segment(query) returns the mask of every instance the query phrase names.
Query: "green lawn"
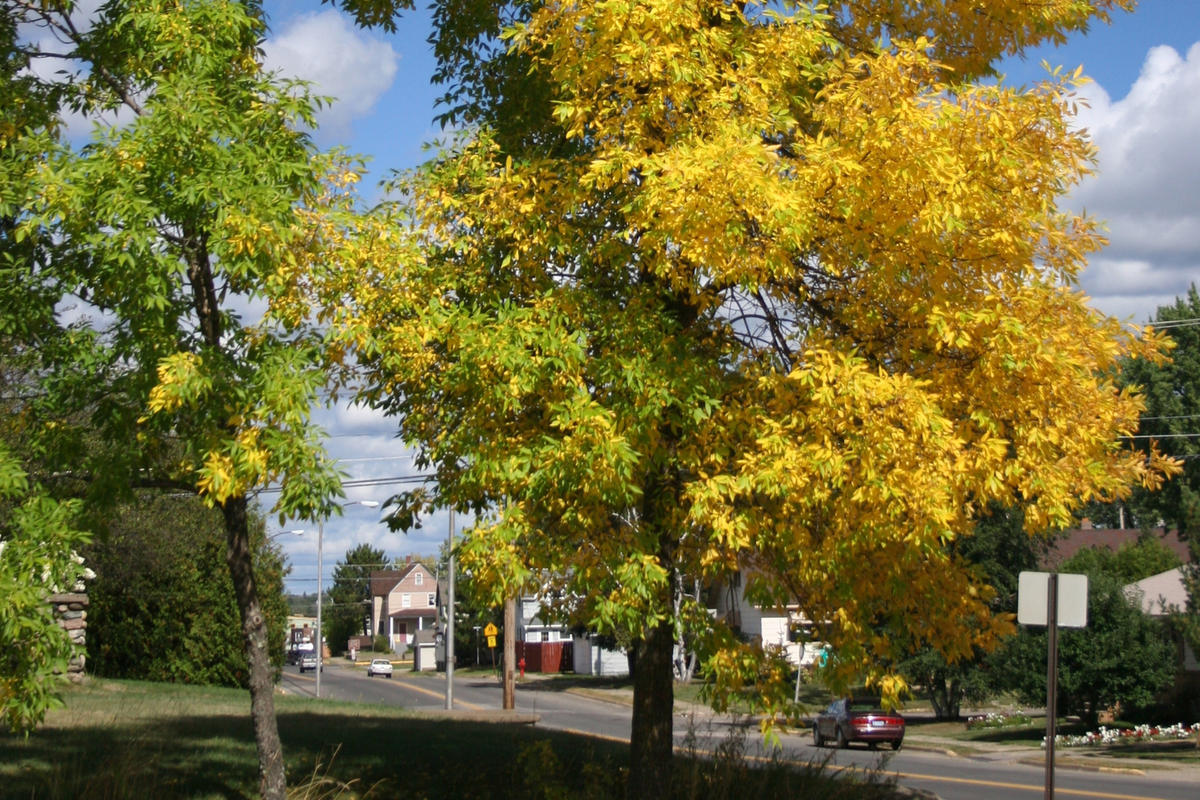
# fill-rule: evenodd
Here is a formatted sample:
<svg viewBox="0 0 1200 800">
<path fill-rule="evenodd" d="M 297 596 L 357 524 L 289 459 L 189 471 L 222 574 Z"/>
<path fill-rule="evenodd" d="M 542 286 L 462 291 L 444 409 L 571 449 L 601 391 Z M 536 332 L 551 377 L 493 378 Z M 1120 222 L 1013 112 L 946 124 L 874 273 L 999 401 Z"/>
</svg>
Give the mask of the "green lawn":
<svg viewBox="0 0 1200 800">
<path fill-rule="evenodd" d="M 431 798 L 621 798 L 627 762 L 626 744 L 548 731 L 534 726 L 438 719 L 398 710 L 277 695 L 277 713 L 293 798 L 388 798 L 402 795 Z M 31 736 L 0 735 L 0 782 L 5 798 L 251 798 L 257 794 L 257 766 L 246 691 L 94 679 L 65 692 L 66 707 L 52 712 Z M 889 787 L 836 780 L 818 768 L 796 769 L 783 764 L 749 765 L 735 743 L 716 759 L 678 758 L 677 798 L 715 798 L 759 796 L 816 796 L 858 800 L 891 797 Z"/>
</svg>

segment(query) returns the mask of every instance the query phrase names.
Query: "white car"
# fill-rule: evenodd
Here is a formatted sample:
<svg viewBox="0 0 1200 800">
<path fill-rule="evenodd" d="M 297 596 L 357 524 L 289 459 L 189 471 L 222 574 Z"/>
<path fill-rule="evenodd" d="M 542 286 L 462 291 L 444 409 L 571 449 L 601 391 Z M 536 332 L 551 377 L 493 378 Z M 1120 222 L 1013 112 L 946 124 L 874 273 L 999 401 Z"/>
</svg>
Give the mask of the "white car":
<svg viewBox="0 0 1200 800">
<path fill-rule="evenodd" d="M 393 668 L 391 663 L 387 659 L 377 658 L 372 660 L 368 666 L 367 671 L 368 677 L 373 677 L 377 675 L 381 675 L 390 679 L 393 673 Z"/>
</svg>

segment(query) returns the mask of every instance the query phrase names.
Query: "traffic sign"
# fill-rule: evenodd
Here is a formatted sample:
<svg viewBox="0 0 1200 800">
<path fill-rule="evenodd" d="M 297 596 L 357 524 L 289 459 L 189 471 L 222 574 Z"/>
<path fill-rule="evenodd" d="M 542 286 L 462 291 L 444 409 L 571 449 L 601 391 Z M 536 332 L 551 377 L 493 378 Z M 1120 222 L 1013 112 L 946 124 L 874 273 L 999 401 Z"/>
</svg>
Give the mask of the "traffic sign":
<svg viewBox="0 0 1200 800">
<path fill-rule="evenodd" d="M 489 622 L 483 629 L 484 635 L 490 639 L 494 639 L 498 633 L 498 629 L 494 623 Z"/>
</svg>

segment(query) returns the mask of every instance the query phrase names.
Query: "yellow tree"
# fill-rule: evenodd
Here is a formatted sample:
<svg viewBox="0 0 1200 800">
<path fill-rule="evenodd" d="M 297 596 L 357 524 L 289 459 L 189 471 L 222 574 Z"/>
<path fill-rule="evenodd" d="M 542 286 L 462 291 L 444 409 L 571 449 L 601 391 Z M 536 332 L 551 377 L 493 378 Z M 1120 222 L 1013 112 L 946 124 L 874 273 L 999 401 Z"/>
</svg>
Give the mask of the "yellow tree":
<svg viewBox="0 0 1200 800">
<path fill-rule="evenodd" d="M 1089 307 L 1073 283 L 1087 256 L 1103 243 L 1095 221 L 1058 211 L 1056 200 L 1091 167 L 1092 146 L 1070 123 L 1077 74 L 1055 74 L 1027 89 L 982 80 L 998 57 L 1086 26 L 1123 2 L 950 2 L 728 3 L 717 0 L 507 5 L 471 27 L 445 2 L 437 13 L 450 114 L 467 132 L 424 169 L 399 184 L 408 197 L 355 228 L 325 231 L 344 255 L 328 278 L 329 313 L 372 377 L 363 398 L 391 414 L 437 476 L 436 492 L 398 498 L 398 524 L 432 503 L 491 511 L 461 544 L 461 560 L 503 596 L 535 570 L 560 575 L 591 625 L 632 635 L 635 687 L 629 796 L 667 796 L 670 782 L 673 617 L 672 587 L 680 574 L 718 581 L 744 569 L 750 599 L 765 604 L 797 603 L 840 657 L 829 677 L 836 687 L 863 676 L 893 698 L 904 687 L 891 668 L 905 653 L 930 644 L 951 659 L 990 644 L 1011 625 L 988 614 L 989 588 L 949 546 L 988 504 L 1021 505 L 1031 532 L 1068 523 L 1077 505 L 1156 478 L 1168 466 L 1118 449 L 1117 437 L 1136 428 L 1140 400 L 1108 377 L 1120 357 L 1159 357 L 1154 336 L 1134 337 Z M 780 666 L 717 626 L 710 633 L 706 663 L 718 705 L 749 684 L 768 713 L 784 705 Z M 507 48 L 494 47 L 502 19 Z"/>
</svg>

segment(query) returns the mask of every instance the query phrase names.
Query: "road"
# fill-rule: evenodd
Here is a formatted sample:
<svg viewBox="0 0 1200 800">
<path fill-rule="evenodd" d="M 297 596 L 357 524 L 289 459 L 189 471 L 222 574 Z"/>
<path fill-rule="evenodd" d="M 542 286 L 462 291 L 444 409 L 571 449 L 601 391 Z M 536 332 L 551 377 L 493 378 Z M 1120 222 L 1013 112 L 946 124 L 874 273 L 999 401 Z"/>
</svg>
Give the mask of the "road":
<svg viewBox="0 0 1200 800">
<path fill-rule="evenodd" d="M 830 768 L 878 769 L 895 776 L 901 785 L 932 791 L 943 800 L 1034 800 L 1043 796 L 1045 778 L 1037 751 L 1027 750 L 1021 758 L 1011 752 L 986 754 L 970 757 L 952 756 L 911 739 L 899 753 L 856 747 L 845 750 L 813 747 L 808 736 L 784 735 L 780 742 L 784 755 L 802 761 L 828 760 Z M 587 682 L 530 680 L 517 684 L 516 710 L 539 726 L 628 741 L 630 729 L 629 705 L 600 699 L 578 689 Z M 1059 767 L 1055 776 L 1056 798 L 1093 798 L 1097 800 L 1195 800 L 1200 794 L 1200 769 L 1147 768 L 1144 774 L 1087 771 Z M 322 695 L 332 699 L 429 711 L 444 710 L 445 675 L 397 669 L 392 679 L 368 678 L 364 669 L 333 660 L 322 675 Z M 731 719 L 704 712 L 676 716 L 675 733 L 681 746 L 690 732 L 699 749 L 711 749 L 730 736 L 745 735 L 745 749 L 750 756 L 766 755 L 756 728 L 746 730 Z M 456 676 L 454 687 L 455 709 L 458 713 L 498 711 L 503 703 L 499 681 L 472 673 Z M 288 667 L 281 682 L 285 692 L 313 696 L 316 676 Z"/>
</svg>

